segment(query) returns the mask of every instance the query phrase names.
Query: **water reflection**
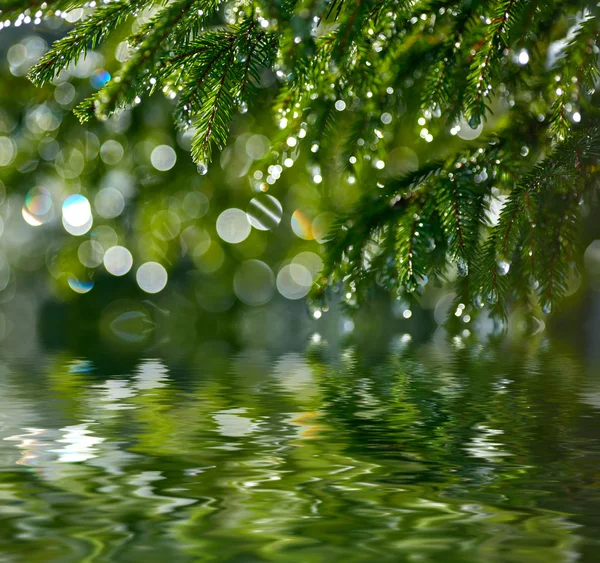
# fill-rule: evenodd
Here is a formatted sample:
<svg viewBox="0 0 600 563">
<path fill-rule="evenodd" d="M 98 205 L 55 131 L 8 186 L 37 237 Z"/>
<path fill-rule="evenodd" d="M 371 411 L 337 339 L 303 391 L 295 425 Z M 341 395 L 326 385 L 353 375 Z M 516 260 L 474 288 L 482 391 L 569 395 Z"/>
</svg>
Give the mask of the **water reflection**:
<svg viewBox="0 0 600 563">
<path fill-rule="evenodd" d="M 273 354 L 256 348 L 236 350 L 214 343 L 201 349 L 194 362 L 175 365 L 154 357 L 141 358 L 125 372 L 120 365 L 62 354 L 34 363 L 0 364 L 0 552 L 7 561 L 138 561 L 170 556 L 177 561 L 371 561 L 376 559 L 410 561 L 592 561 L 598 547 L 600 492 L 596 484 L 600 444 L 597 373 L 584 369 L 578 358 L 535 345 L 516 347 L 503 343 L 457 347 L 443 338 L 421 346 L 400 335 L 386 354 L 372 354 L 349 345 L 337 352 L 320 339 L 312 339 L 304 353 Z"/>
</svg>

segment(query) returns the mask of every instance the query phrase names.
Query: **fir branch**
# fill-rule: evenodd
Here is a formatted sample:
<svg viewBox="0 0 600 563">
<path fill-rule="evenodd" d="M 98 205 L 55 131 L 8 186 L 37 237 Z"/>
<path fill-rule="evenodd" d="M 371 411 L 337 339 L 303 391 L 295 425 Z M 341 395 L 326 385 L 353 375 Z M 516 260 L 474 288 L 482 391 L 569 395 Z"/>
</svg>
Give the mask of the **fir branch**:
<svg viewBox="0 0 600 563">
<path fill-rule="evenodd" d="M 152 91 L 161 85 L 152 74 L 157 56 L 168 49 L 171 44 L 169 38 L 172 34 L 174 27 L 181 26 L 177 36 L 181 36 L 197 24 L 198 18 L 205 22 L 218 7 L 218 0 L 178 0 L 169 4 L 152 17 L 139 34 L 137 48 L 131 57 L 108 84 L 96 94 L 79 105 L 75 111 L 81 121 L 86 121 L 94 114 L 102 118 L 108 117 L 116 110 L 134 102 L 139 97 L 148 90 Z M 145 74 L 147 78 L 140 80 L 140 76 Z M 202 15 L 197 13 L 202 6 Z"/>
<path fill-rule="evenodd" d="M 43 56 L 37 64 L 30 69 L 28 76 L 36 85 L 40 86 L 54 79 L 68 63 L 76 61 L 81 55 L 85 56 L 90 49 L 94 49 L 131 15 L 131 11 L 144 4 L 144 0 L 121 0 L 100 6 L 64 37 L 54 43 L 52 49 Z"/>
<path fill-rule="evenodd" d="M 489 109 L 489 93 L 492 86 L 491 82 L 496 72 L 496 67 L 498 59 L 498 54 L 506 43 L 506 35 L 514 21 L 515 15 L 529 0 L 496 0 L 490 22 L 482 38 L 474 48 L 476 52 L 472 59 L 468 79 L 469 86 L 465 94 L 465 114 L 471 122 L 478 124 Z"/>
</svg>

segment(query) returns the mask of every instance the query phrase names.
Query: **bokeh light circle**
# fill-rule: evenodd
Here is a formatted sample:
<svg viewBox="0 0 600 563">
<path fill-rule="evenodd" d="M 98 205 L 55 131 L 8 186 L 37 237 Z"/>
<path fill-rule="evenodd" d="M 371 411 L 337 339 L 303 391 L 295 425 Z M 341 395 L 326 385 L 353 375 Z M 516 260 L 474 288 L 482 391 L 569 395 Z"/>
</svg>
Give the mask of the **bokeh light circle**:
<svg viewBox="0 0 600 563">
<path fill-rule="evenodd" d="M 313 279 L 309 270 L 301 264 L 293 263 L 283 267 L 278 274 L 276 282 L 278 291 L 285 297 L 292 300 L 301 299 L 307 295 L 311 287 Z"/>
<path fill-rule="evenodd" d="M 117 188 L 107 187 L 100 190 L 97 194 L 94 200 L 95 208 L 99 215 L 105 218 L 115 218 L 121 214 L 125 205 L 125 200 L 122 193 Z"/>
<path fill-rule="evenodd" d="M 92 217 L 91 206 L 89 200 L 84 196 L 80 194 L 74 194 L 67 197 L 64 201 L 62 207 L 63 221 L 71 227 L 82 227 L 86 225 Z"/>
<path fill-rule="evenodd" d="M 183 209 L 187 216 L 193 218 L 198 218 L 204 216 L 207 212 L 209 208 L 209 199 L 201 192 L 193 191 L 186 194 L 183 199 Z"/>
<path fill-rule="evenodd" d="M 161 210 L 152 217 L 152 231 L 155 236 L 161 240 L 166 241 L 172 240 L 179 235 L 181 228 L 181 222 L 177 214 L 169 210 Z"/>
<path fill-rule="evenodd" d="M 27 194 L 24 205 L 22 209 L 22 216 L 27 223 L 33 226 L 39 226 L 52 219 L 53 213 L 53 204 L 51 194 L 47 189 L 39 187 L 33 187 Z"/>
<path fill-rule="evenodd" d="M 313 252 L 308 251 L 304 251 L 297 254 L 292 260 L 292 264 L 299 264 L 303 266 L 310 272 L 312 279 L 315 279 L 316 277 L 321 271 L 323 267 L 323 261 L 320 256 Z"/>
<path fill-rule="evenodd" d="M 122 144 L 115 140 L 109 140 L 102 144 L 100 151 L 100 157 L 104 163 L 110 165 L 114 165 L 120 162 L 124 155 L 124 150 Z"/>
<path fill-rule="evenodd" d="M 90 280 L 87 281 L 83 280 L 83 281 L 71 275 L 68 279 L 68 284 L 71 289 L 75 292 L 81 294 L 87 293 L 92 290 L 94 286 L 94 282 Z"/>
<path fill-rule="evenodd" d="M 139 286 L 143 291 L 154 294 L 160 292 L 166 286 L 168 279 L 168 275 L 166 269 L 160 264 L 156 262 L 146 262 L 139 267 L 136 273 L 136 279 Z"/>
<path fill-rule="evenodd" d="M 10 280 L 11 274 L 11 267 L 8 260 L 4 254 L 0 250 L 0 291 L 4 290 L 8 285 Z"/>
<path fill-rule="evenodd" d="M 226 242 L 234 244 L 244 241 L 249 235 L 252 228 L 245 212 L 236 208 L 231 208 L 222 212 L 217 219 L 216 226 L 217 232 L 220 238 Z"/>
<path fill-rule="evenodd" d="M 78 257 L 80 262 L 85 266 L 89 268 L 95 268 L 102 264 L 104 256 L 104 249 L 98 241 L 94 240 L 88 240 L 83 242 L 82 242 L 78 249 Z"/>
<path fill-rule="evenodd" d="M 335 214 L 331 212 L 323 212 L 316 217 L 312 223 L 311 230 L 312 235 L 316 241 L 322 244 L 330 240 L 332 236 L 331 232 L 336 218 Z"/>
<path fill-rule="evenodd" d="M 168 145 L 159 145 L 151 152 L 151 162 L 155 169 L 162 171 L 168 171 L 175 165 L 177 157 L 174 149 Z"/>
<path fill-rule="evenodd" d="M 584 262 L 587 275 L 591 287 L 597 291 L 600 291 L 600 240 L 593 240 L 584 252 Z"/>
<path fill-rule="evenodd" d="M 106 269 L 109 273 L 115 276 L 122 276 L 128 273 L 132 266 L 133 260 L 131 253 L 127 248 L 120 246 L 114 246 L 109 248 L 104 255 L 103 261 Z"/>
<path fill-rule="evenodd" d="M 264 231 L 271 230 L 278 226 L 282 218 L 283 212 L 281 203 L 273 196 L 266 194 L 261 194 L 251 200 L 247 210 L 247 215 L 249 223 L 256 229 Z"/>
<path fill-rule="evenodd" d="M 63 226 L 68 233 L 74 236 L 80 236 L 85 234 L 92 228 L 93 224 L 93 218 L 90 214 L 88 221 L 82 225 L 78 226 L 74 226 L 67 222 L 63 216 L 62 220 Z"/>
<path fill-rule="evenodd" d="M 301 210 L 297 209 L 292 215 L 291 222 L 291 226 L 294 233 L 300 238 L 307 240 L 313 240 L 312 225 L 311 221 Z"/>
<path fill-rule="evenodd" d="M 248 138 L 245 148 L 248 156 L 253 159 L 256 160 L 262 159 L 268 155 L 271 148 L 271 145 L 269 140 L 265 135 L 255 134 Z"/>
<path fill-rule="evenodd" d="M 238 267 L 234 276 L 233 284 L 235 293 L 239 300 L 248 305 L 255 306 L 259 306 L 265 304 L 272 298 L 274 291 L 275 279 L 273 273 L 268 265 L 261 261 L 252 259 L 244 262 Z"/>
</svg>

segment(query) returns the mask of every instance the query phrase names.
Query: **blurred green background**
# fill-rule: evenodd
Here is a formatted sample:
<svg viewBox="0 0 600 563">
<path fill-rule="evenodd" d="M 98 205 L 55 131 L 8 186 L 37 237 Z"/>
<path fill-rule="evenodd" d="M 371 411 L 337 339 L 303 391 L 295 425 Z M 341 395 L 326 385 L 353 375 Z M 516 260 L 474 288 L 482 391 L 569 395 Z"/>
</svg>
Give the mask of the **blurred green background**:
<svg viewBox="0 0 600 563">
<path fill-rule="evenodd" d="M 324 241 L 335 214 L 349 210 L 365 188 L 333 163 L 322 162 L 313 155 L 294 154 L 294 166 L 287 169 L 285 156 L 275 148 L 299 149 L 286 143 L 269 108 L 277 89 L 277 76 L 266 69 L 262 75 L 260 103 L 233 121 L 229 144 L 207 168 L 194 166 L 188 151 L 192 131 L 176 131 L 171 120 L 173 101 L 159 93 L 104 122 L 79 123 L 70 110 L 83 98 L 106 83 L 116 62 L 127 57 L 127 45 L 117 35 L 99 52 L 94 52 L 65 70 L 54 83 L 41 90 L 28 83 L 26 71 L 73 22 L 54 17 L 40 24 L 0 30 L 0 336 L 9 348 L 24 353 L 35 348 L 38 333 L 44 346 L 101 346 L 108 342 L 133 351 L 162 343 L 182 354 L 193 347 L 198 336 L 222 333 L 252 343 L 282 347 L 315 332 L 362 333 L 368 338 L 400 330 L 425 334 L 442 323 L 450 305 L 449 290 L 429 285 L 417 305 L 376 293 L 372 303 L 351 318 L 339 308 L 333 293 L 328 314 L 311 310 L 304 299 L 319 272 Z M 576 326 L 585 337 L 597 333 L 600 306 L 595 288 L 600 288 L 600 228 L 594 212 L 586 208 L 584 276 L 574 277 L 569 297 L 553 324 L 568 336 Z M 448 143 L 429 142 L 416 120 L 401 117 L 418 114 L 418 100 L 401 99 L 397 123 L 399 144 L 392 152 L 385 173 L 396 178 L 448 150 Z M 475 323 L 465 314 L 460 331 L 463 337 L 506 329 L 484 317 Z M 509 323 L 509 333 L 523 335 L 522 316 L 516 315 Z M 469 143 L 482 132 L 468 128 L 457 143 Z M 546 329 L 546 317 L 533 327 L 536 332 Z M 81 18 L 82 10 L 74 10 L 67 19 Z"/>
</svg>

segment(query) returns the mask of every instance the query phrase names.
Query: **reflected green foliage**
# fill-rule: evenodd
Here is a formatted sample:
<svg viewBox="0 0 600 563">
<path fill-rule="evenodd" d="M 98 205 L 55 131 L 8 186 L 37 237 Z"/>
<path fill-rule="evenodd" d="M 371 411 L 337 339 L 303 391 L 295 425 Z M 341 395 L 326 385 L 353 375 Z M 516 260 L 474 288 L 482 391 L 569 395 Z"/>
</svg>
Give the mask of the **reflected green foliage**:
<svg viewBox="0 0 600 563">
<path fill-rule="evenodd" d="M 388 560 L 538 562 L 594 561 L 598 548 L 597 460 L 600 450 L 597 372 L 584 368 L 578 357 L 549 350 L 544 343 L 516 347 L 507 342 L 465 345 L 458 339 L 417 346 L 405 335 L 393 340 L 391 350 L 374 356 L 354 345 L 337 349 L 315 338 L 306 351 L 272 355 L 258 348 L 233 350 L 224 342 L 207 343 L 182 365 L 147 357 L 123 364 L 57 355 L 31 365 L 1 365 L 0 378 L 2 390 L 0 552 L 8 561 L 132 561 L 167 557 L 179 561 L 357 561 Z"/>
</svg>

